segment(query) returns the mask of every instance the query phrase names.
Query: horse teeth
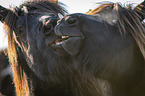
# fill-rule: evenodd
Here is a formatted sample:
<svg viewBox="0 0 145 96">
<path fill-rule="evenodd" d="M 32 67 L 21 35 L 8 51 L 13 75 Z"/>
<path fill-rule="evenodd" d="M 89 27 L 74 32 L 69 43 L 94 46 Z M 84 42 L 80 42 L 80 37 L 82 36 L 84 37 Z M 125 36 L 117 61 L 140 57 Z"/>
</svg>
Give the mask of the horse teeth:
<svg viewBox="0 0 145 96">
<path fill-rule="evenodd" d="M 69 38 L 69 36 L 62 36 L 63 40 L 65 38 Z"/>
<path fill-rule="evenodd" d="M 65 38 L 67 36 L 62 36 L 62 38 Z"/>
<path fill-rule="evenodd" d="M 58 45 L 62 44 L 62 42 L 56 42 L 56 45 Z"/>
</svg>

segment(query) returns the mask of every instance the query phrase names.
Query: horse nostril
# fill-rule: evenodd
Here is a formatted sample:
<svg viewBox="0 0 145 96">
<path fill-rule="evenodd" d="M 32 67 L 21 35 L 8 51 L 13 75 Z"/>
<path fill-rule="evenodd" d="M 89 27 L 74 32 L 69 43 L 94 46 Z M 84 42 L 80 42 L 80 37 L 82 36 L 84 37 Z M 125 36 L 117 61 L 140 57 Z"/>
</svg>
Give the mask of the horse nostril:
<svg viewBox="0 0 145 96">
<path fill-rule="evenodd" d="M 68 24 L 75 24 L 77 22 L 76 18 L 70 17 L 66 20 Z"/>
</svg>

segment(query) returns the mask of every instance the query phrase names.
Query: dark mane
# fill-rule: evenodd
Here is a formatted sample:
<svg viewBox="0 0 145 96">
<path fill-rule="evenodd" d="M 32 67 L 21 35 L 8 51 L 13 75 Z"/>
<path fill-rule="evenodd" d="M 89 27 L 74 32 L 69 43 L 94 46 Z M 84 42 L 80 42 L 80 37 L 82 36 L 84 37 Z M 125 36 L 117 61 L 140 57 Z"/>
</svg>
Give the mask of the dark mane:
<svg viewBox="0 0 145 96">
<path fill-rule="evenodd" d="M 13 70 L 14 80 L 15 85 L 17 94 L 18 96 L 22 96 L 22 94 L 26 94 L 26 96 L 30 95 L 29 94 L 29 91 L 27 79 L 25 72 L 21 69 L 21 66 L 17 63 L 19 63 L 18 59 L 18 55 L 16 46 L 17 46 L 15 39 L 16 39 L 16 36 L 14 31 L 16 20 L 19 16 L 26 14 L 33 13 L 46 12 L 50 12 L 54 14 L 56 14 L 56 16 L 60 15 L 64 16 L 66 12 L 67 13 L 65 9 L 59 5 L 50 1 L 50 2 L 47 0 L 30 0 L 32 1 L 27 1 L 22 4 L 18 7 L 13 8 L 6 16 L 3 21 L 4 21 L 4 28 L 5 32 L 8 36 L 8 54 L 9 60 L 12 65 Z"/>
<path fill-rule="evenodd" d="M 111 21 L 113 22 L 114 19 L 118 19 L 116 20 L 121 33 L 121 34 L 125 34 L 126 31 L 131 33 L 138 45 L 141 51 L 144 58 L 145 60 L 145 30 L 144 26 L 141 21 L 142 17 L 137 14 L 142 14 L 140 15 L 144 16 L 144 13 L 142 12 L 140 12 L 140 7 L 144 7 L 142 6 L 138 6 L 135 8 L 139 11 L 135 12 L 133 9 L 131 5 L 133 4 L 129 4 L 128 6 L 124 7 L 120 4 L 118 3 L 106 3 L 99 6 L 99 7 L 93 10 L 91 10 L 85 14 L 93 15 L 100 14 L 107 14 L 113 12 L 114 12 L 117 18 L 115 18 Z M 103 20 L 107 22 L 106 18 L 105 20 L 104 18 Z"/>
<path fill-rule="evenodd" d="M 66 11 L 62 6 L 58 6 L 60 5 L 53 3 L 47 1 L 49 0 L 45 1 L 30 1 L 32 2 L 28 1 L 30 2 L 25 2 L 18 7 L 21 9 L 22 12 L 22 8 L 24 12 L 24 6 L 28 9 L 25 9 L 29 12 L 27 13 L 31 13 L 32 10 L 35 14 L 36 11 L 36 13 L 40 11 L 41 11 L 45 12 L 43 11 L 48 12 L 54 12 L 55 14 L 59 14 L 58 13 L 62 15 L 65 15 Z M 59 4 L 61 4 L 60 2 Z"/>
</svg>

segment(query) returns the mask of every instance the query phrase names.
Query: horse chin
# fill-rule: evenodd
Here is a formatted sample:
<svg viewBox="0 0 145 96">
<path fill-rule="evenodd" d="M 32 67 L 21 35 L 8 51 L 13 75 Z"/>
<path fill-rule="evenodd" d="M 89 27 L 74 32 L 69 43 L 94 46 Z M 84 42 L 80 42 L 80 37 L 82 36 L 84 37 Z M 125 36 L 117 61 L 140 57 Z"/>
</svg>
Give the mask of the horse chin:
<svg viewBox="0 0 145 96">
<path fill-rule="evenodd" d="M 54 51 L 55 53 L 61 56 L 65 56 L 69 54 L 64 50 L 64 47 L 63 49 L 62 44 L 50 44 L 50 46 Z"/>
<path fill-rule="evenodd" d="M 66 36 L 62 36 L 62 39 L 56 40 L 55 43 L 51 44 L 50 45 L 51 48 L 58 54 L 62 56 L 65 56 L 69 54 L 73 56 L 79 53 L 79 52 L 81 45 L 82 38 L 80 37 Z M 67 38 L 64 38 L 65 37 Z"/>
<path fill-rule="evenodd" d="M 81 45 L 81 41 L 82 41 L 81 37 L 71 37 L 66 40 L 62 42 L 62 44 L 63 48 L 67 51 L 65 52 L 69 52 L 67 53 L 73 56 L 79 53 Z"/>
</svg>

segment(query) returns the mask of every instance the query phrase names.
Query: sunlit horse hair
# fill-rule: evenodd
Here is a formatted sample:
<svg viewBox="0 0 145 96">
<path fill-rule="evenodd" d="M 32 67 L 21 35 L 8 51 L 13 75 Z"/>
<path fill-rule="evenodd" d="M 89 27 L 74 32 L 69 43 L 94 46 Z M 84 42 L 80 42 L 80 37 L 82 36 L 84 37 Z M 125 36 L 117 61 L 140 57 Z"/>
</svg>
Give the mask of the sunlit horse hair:
<svg viewBox="0 0 145 96">
<path fill-rule="evenodd" d="M 1 10 L 3 10 L 3 16 L 6 16 L 2 18 L 0 18 L 1 20 L 4 24 L 4 28 L 5 32 L 8 36 L 8 54 L 9 60 L 12 65 L 13 72 L 14 78 L 14 82 L 16 89 L 16 94 L 19 96 L 29 96 L 30 94 L 28 86 L 28 83 L 26 74 L 22 68 L 21 69 L 21 64 L 18 63 L 20 63 L 18 57 L 17 47 L 19 43 L 16 39 L 17 38 L 15 32 L 14 33 L 15 25 L 17 18 L 19 18 L 21 14 L 37 13 L 37 10 L 39 10 L 39 12 L 42 10 L 49 13 L 50 12 L 55 13 L 58 17 L 58 13 L 62 15 L 64 15 L 66 11 L 61 7 L 57 4 L 56 5 L 57 0 L 27 0 L 18 7 L 12 8 L 14 9 L 10 9 L 8 10 L 10 11 L 6 11 L 9 9 L 2 8 L 1 6 Z M 21 46 L 25 49 L 26 49 L 25 46 Z"/>
</svg>

